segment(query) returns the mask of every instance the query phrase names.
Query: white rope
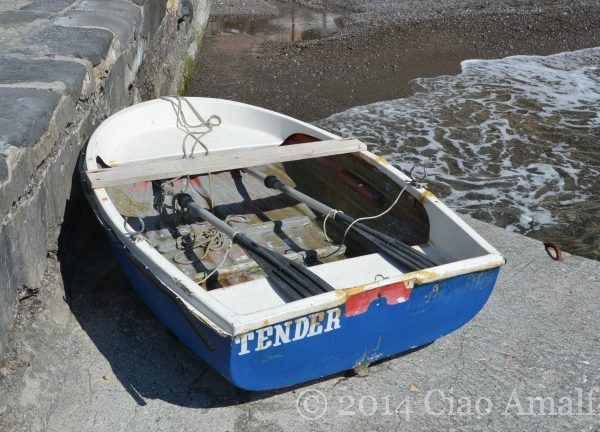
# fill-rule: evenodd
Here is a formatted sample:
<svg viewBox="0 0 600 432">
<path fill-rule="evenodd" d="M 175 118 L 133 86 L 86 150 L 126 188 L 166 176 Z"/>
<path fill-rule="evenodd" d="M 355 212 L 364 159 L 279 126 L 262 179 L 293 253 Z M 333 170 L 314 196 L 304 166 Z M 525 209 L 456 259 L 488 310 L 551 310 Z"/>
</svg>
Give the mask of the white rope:
<svg viewBox="0 0 600 432">
<path fill-rule="evenodd" d="M 194 142 L 190 151 L 189 158 L 193 158 L 195 149 L 198 144 L 205 149 L 205 155 L 209 154 L 209 148 L 200 139 L 214 130 L 213 129 L 221 124 L 221 118 L 216 115 L 211 115 L 206 121 L 193 106 L 190 101 L 183 97 L 177 96 L 170 97 L 161 97 L 161 99 L 170 103 L 175 113 L 177 120 L 177 127 L 184 131 L 185 135 L 182 144 L 183 158 L 187 158 L 187 142 L 188 138 L 192 138 Z M 197 124 L 190 123 L 187 118 L 183 109 L 184 102 L 192 112 L 198 121 Z M 201 130 L 193 130 L 199 128 L 205 128 Z"/>
<path fill-rule="evenodd" d="M 343 213 L 343 211 L 342 211 L 334 209 L 328 213 L 325 217 L 323 223 L 323 232 L 327 241 L 331 243 L 334 241 L 329 238 L 329 237 L 327 233 L 326 224 L 328 220 L 331 217 L 335 222 L 335 219 L 338 213 Z"/>
<path fill-rule="evenodd" d="M 233 244 L 232 240 L 229 244 L 228 248 L 226 250 L 222 260 L 221 261 L 210 273 L 200 280 L 195 281 L 199 284 L 203 284 L 204 283 L 218 271 L 225 262 L 228 256 L 228 254 Z"/>
<path fill-rule="evenodd" d="M 343 235 L 342 244 L 344 244 L 347 235 L 351 228 L 357 223 L 361 221 L 377 219 L 381 217 L 390 212 L 393 208 L 398 202 L 405 191 L 408 185 L 405 185 L 400 192 L 393 203 L 385 210 L 379 214 L 374 216 L 364 217 L 356 219 L 348 226 Z"/>
<path fill-rule="evenodd" d="M 200 139 L 214 130 L 213 129 L 221 124 L 221 117 L 212 114 L 206 121 L 186 98 L 178 96 L 160 98 L 170 103 L 177 119 L 177 127 L 185 133 L 182 144 L 183 158 L 193 158 L 197 144 L 205 150 L 205 155 L 209 155 L 209 147 Z M 175 263 L 185 265 L 190 265 L 202 260 L 212 251 L 222 251 L 225 244 L 225 235 L 214 227 L 205 225 L 198 233 L 194 233 L 194 238 L 190 245 L 177 244 L 178 248 L 183 249 L 172 258 Z M 164 199 L 167 190 L 163 189 L 163 201 L 160 208 L 161 215 L 165 221 L 178 225 L 183 219 L 183 209 L 179 208 L 177 201 L 173 199 L 171 216 L 167 214 Z M 207 198 L 192 183 L 189 175 L 185 176 L 187 181 L 183 192 L 187 192 L 190 186 L 210 203 L 210 209 L 214 212 L 215 201 L 213 191 L 212 173 L 208 171 L 209 189 Z M 222 260 L 213 270 L 196 283 L 200 284 L 204 283 L 218 271 L 226 261 L 235 237 L 240 231 L 236 231 L 229 241 Z M 200 257 L 196 256 L 193 260 L 180 260 L 181 255 L 198 248 L 204 248 L 204 252 Z M 184 110 L 184 102 L 199 122 L 195 124 L 187 120 Z M 240 218 L 239 222 L 248 222 L 248 218 L 244 216 L 230 215 L 224 221 L 228 223 L 236 218 Z M 188 154 L 187 149 L 187 142 L 190 137 L 194 142 Z M 183 177 L 179 177 L 171 181 L 171 186 L 168 182 L 166 186 L 175 189 L 173 183 Z M 173 198 L 177 193 L 172 191 Z M 200 130 L 194 129 L 203 128 Z"/>
<path fill-rule="evenodd" d="M 175 263 L 185 265 L 191 265 L 204 259 L 212 251 L 220 251 L 224 249 L 226 235 L 213 226 L 205 226 L 194 234 L 194 241 L 189 245 L 176 244 L 178 249 L 183 249 L 172 258 Z M 207 275 L 201 280 L 196 283 L 202 284 L 218 271 L 226 261 L 229 251 L 233 245 L 235 236 L 241 232 L 236 231 L 230 239 L 223 258 L 219 264 Z M 201 256 L 197 256 L 191 260 L 180 260 L 181 255 L 198 248 L 204 248 L 204 252 Z M 250 219 L 243 215 L 228 215 L 225 220 L 226 223 L 234 222 L 245 223 Z"/>
<path fill-rule="evenodd" d="M 353 221 L 347 228 L 344 233 L 342 240 L 339 245 L 337 249 L 326 256 L 320 258 L 327 258 L 336 254 L 344 246 L 347 235 L 351 228 L 359 221 L 375 219 L 379 218 L 390 212 L 393 208 L 398 202 L 406 189 L 408 185 L 406 185 L 400 192 L 392 204 L 384 211 L 377 215 L 373 216 L 360 218 Z M 325 236 L 329 242 L 333 242 L 328 236 L 326 230 L 326 222 L 330 217 L 335 220 L 336 215 L 344 212 L 339 210 L 334 209 L 325 216 L 323 224 L 323 229 Z"/>
<path fill-rule="evenodd" d="M 212 115 L 206 120 L 201 116 L 188 99 L 178 96 L 172 96 L 170 97 L 161 97 L 161 99 L 170 103 L 175 113 L 177 120 L 177 126 L 186 133 L 183 140 L 182 145 L 183 159 L 188 158 L 186 144 L 189 136 L 195 141 L 190 150 L 189 158 L 193 158 L 196 146 L 201 145 L 205 151 L 205 155 L 209 154 L 209 147 L 201 141 L 201 138 L 210 133 L 213 129 L 221 124 L 221 118 L 217 115 Z M 208 172 L 209 184 L 209 196 L 207 197 L 210 204 L 211 211 L 214 211 L 214 206 L 212 182 L 212 173 Z M 192 124 L 187 119 L 183 107 L 183 102 L 187 105 L 199 122 L 196 124 Z M 204 130 L 194 131 L 197 128 L 205 128 Z M 188 174 L 188 183 L 186 190 L 190 183 Z"/>
<path fill-rule="evenodd" d="M 227 259 L 229 252 L 234 244 L 234 240 L 236 235 L 240 234 L 240 231 L 236 230 L 230 239 L 229 244 L 221 261 L 210 273 L 200 280 L 195 282 L 199 284 L 205 283 L 211 277 L 220 269 Z M 231 221 L 235 218 L 240 218 L 239 222 L 243 222 L 243 223 L 248 221 L 248 217 L 241 215 L 230 215 L 224 220 L 227 222 Z M 206 257 L 206 253 L 202 258 Z M 222 235 L 224 233 L 218 232 Z"/>
</svg>

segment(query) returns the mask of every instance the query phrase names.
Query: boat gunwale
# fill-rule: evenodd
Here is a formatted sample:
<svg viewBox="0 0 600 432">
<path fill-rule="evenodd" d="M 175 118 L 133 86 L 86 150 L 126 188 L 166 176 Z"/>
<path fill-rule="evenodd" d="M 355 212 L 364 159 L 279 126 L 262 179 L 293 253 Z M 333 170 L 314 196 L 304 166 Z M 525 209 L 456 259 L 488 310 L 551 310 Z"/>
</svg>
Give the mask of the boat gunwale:
<svg viewBox="0 0 600 432">
<path fill-rule="evenodd" d="M 171 291 L 200 320 L 221 335 L 233 337 L 268 325 L 344 304 L 350 295 L 375 289 L 403 281 L 409 288 L 466 274 L 492 269 L 502 266 L 505 262 L 504 258 L 485 240 L 430 192 L 417 184 L 383 158 L 368 151 L 353 153 L 383 172 L 393 181 L 420 200 L 429 214 L 428 208 L 434 207 L 453 222 L 463 233 L 485 250 L 487 254 L 450 263 L 366 284 L 341 289 L 247 314 L 235 313 L 170 262 L 141 237 L 134 240 L 127 230 L 125 221 L 120 214 L 104 188 L 87 190 L 88 200 L 94 203 L 93 209 L 105 228 L 115 236 L 114 240 L 129 252 L 129 256 L 156 281 Z M 235 102 L 229 102 L 261 111 L 269 115 L 288 119 L 320 135 L 335 139 L 339 137 L 314 126 L 281 114 L 260 108 Z M 87 157 L 83 156 L 81 168 L 96 164 L 96 158 L 87 153 Z M 124 110 L 141 109 L 140 105 L 157 102 L 151 101 Z M 102 126 L 108 127 L 110 118 Z M 209 98 L 196 98 L 204 101 Z"/>
</svg>

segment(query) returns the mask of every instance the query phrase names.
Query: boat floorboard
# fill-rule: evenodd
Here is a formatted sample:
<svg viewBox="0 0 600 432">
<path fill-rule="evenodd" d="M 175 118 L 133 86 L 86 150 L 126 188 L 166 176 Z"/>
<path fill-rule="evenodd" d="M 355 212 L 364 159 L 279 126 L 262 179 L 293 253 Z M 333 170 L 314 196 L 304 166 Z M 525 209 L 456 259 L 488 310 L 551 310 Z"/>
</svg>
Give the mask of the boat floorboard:
<svg viewBox="0 0 600 432">
<path fill-rule="evenodd" d="M 262 270 L 239 246 L 233 245 L 224 259 L 228 243 L 227 239 L 222 249 L 205 251 L 203 247 L 183 247 L 186 238 L 191 242 L 200 238 L 202 230 L 208 226 L 204 222 L 177 225 L 172 222 L 172 196 L 180 192 L 188 192 L 199 205 L 211 208 L 209 196 L 213 199 L 213 212 L 222 219 L 230 218 L 229 224 L 246 234 L 256 242 L 290 258 L 311 265 L 333 261 L 346 258 L 346 247 L 327 242 L 322 230 L 321 221 L 306 205 L 292 201 L 277 191 L 267 188 L 258 180 L 239 171 L 232 171 L 206 175 L 187 177 L 160 184 L 156 182 L 145 182 L 107 188 L 107 192 L 118 210 L 134 230 L 144 229 L 144 236 L 158 251 L 193 280 L 200 281 L 218 265 L 220 271 L 206 283 L 208 289 L 224 287 L 264 277 Z M 275 164 L 260 168 L 264 173 L 276 175 L 290 184 L 294 184 L 280 164 Z"/>
</svg>

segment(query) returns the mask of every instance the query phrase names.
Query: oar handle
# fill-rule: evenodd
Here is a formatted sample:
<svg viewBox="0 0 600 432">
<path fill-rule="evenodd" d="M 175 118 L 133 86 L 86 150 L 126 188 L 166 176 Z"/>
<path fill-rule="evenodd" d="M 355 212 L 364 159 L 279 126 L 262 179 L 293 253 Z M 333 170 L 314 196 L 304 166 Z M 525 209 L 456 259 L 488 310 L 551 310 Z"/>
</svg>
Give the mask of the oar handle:
<svg viewBox="0 0 600 432">
<path fill-rule="evenodd" d="M 209 211 L 197 204 L 189 194 L 182 193 L 177 195 L 177 203 L 183 208 L 187 208 L 193 216 L 195 216 L 204 220 L 215 226 L 218 230 L 222 232 L 230 238 L 233 238 L 240 232 L 229 225 Z"/>
<path fill-rule="evenodd" d="M 381 253 L 395 260 L 406 267 L 416 270 L 436 266 L 437 264 L 426 255 L 414 249 L 400 240 L 391 237 L 383 233 L 377 231 L 359 222 L 353 226 L 354 231 L 359 235 L 368 240 Z M 246 167 L 244 171 L 262 181 L 266 187 L 278 190 L 290 197 L 300 202 L 304 203 L 309 207 L 322 215 L 335 214 L 334 220 L 348 226 L 354 222 L 353 218 L 341 212 L 337 212 L 332 208 L 286 185 L 275 176 L 267 176 L 255 170 Z"/>
<path fill-rule="evenodd" d="M 291 187 L 286 185 L 273 175 L 267 176 L 251 168 L 245 168 L 243 171 L 262 181 L 267 188 L 275 189 L 280 191 L 300 202 L 304 203 L 309 207 L 322 215 L 326 215 L 335 211 L 334 209 L 302 193 Z"/>
</svg>

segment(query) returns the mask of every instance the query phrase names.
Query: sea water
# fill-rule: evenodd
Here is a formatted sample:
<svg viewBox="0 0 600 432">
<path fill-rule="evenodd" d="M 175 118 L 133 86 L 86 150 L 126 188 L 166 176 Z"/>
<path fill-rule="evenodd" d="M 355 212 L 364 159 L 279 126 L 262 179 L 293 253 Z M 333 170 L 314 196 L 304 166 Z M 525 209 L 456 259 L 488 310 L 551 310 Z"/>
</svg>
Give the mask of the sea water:
<svg viewBox="0 0 600 432">
<path fill-rule="evenodd" d="M 413 167 L 419 175 L 426 169 L 429 188 L 440 196 L 451 208 L 517 232 L 558 244 L 570 252 L 600 260 L 600 99 L 600 47 L 548 56 L 515 56 L 497 60 L 470 60 L 462 62 L 462 74 L 414 80 L 415 92 L 412 97 L 375 103 L 350 109 L 319 122 L 320 126 L 346 136 L 352 135 L 372 144 L 371 150 L 385 156 L 407 174 Z"/>
</svg>

